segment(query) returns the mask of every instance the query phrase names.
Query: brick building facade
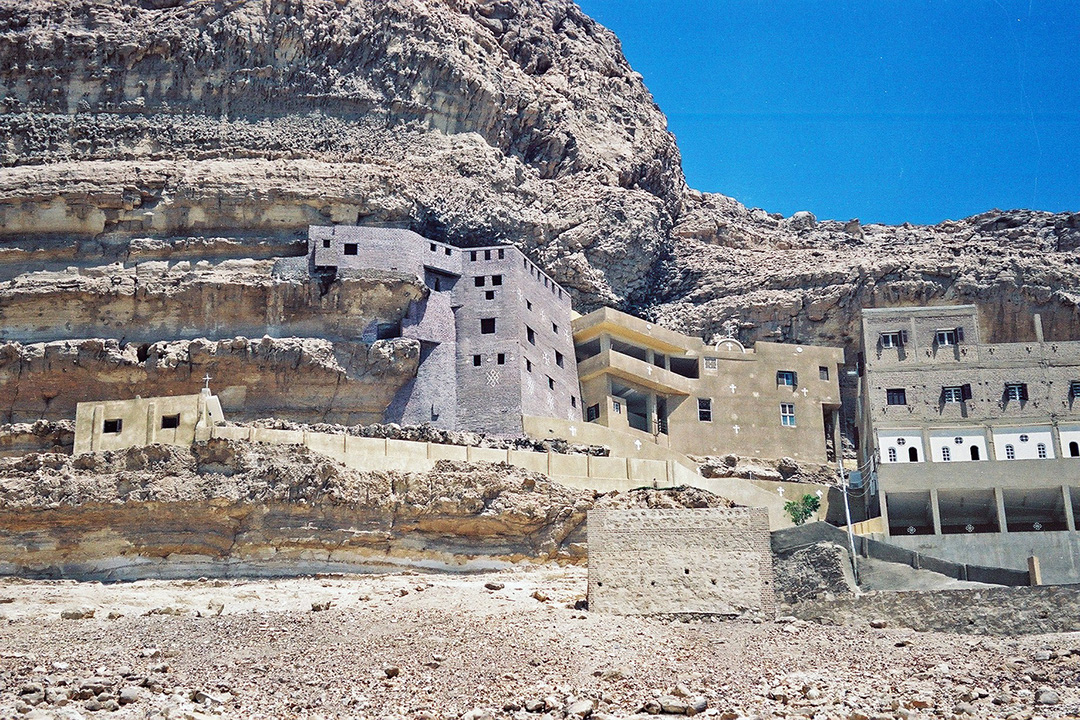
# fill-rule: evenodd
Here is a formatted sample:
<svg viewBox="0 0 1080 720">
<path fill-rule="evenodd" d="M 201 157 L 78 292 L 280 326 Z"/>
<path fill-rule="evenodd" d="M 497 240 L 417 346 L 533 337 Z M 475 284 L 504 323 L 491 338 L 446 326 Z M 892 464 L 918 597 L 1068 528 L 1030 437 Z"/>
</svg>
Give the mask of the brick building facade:
<svg viewBox="0 0 1080 720">
<path fill-rule="evenodd" d="M 421 342 L 421 360 L 416 379 L 405 387 L 387 410 L 387 420 L 407 424 L 430 423 L 439 427 L 516 435 L 523 433 L 522 416 L 529 415 L 575 420 L 580 418 L 580 400 L 571 329 L 571 296 L 513 246 L 461 248 L 429 240 L 409 230 L 351 226 L 311 227 L 309 231 L 309 255 L 315 269 L 334 269 L 337 273 L 370 269 L 408 273 L 422 279 L 429 289 L 428 298 L 412 304 L 400 328 L 376 327 L 365 332 L 367 339 L 397 335 L 414 338 Z"/>
</svg>

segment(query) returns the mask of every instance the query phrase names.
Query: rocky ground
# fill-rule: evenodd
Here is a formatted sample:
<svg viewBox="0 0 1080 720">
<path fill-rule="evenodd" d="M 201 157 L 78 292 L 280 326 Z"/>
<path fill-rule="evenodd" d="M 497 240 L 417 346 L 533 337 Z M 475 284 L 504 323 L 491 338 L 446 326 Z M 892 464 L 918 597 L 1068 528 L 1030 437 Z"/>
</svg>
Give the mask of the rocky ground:
<svg viewBox="0 0 1080 720">
<path fill-rule="evenodd" d="M 1080 710 L 1080 633 L 1006 639 L 867 627 L 825 627 L 793 620 L 762 623 L 604 616 L 575 608 L 586 592 L 585 570 L 533 567 L 483 575 L 417 574 L 338 576 L 256 581 L 149 581 L 112 585 L 6 580 L 0 586 L 0 716 L 153 718 L 260 717 L 561 718 L 701 713 L 714 717 L 896 718 L 919 717 L 1075 717 Z"/>
</svg>

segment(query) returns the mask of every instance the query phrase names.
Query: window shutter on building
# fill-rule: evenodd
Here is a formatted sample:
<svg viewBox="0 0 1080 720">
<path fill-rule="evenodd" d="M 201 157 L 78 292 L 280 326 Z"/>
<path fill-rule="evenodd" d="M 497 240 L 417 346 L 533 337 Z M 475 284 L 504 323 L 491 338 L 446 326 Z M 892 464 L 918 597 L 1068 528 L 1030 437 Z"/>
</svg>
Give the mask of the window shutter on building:
<svg viewBox="0 0 1080 720">
<path fill-rule="evenodd" d="M 958 342 L 964 342 L 964 331 L 962 327 L 958 327 L 955 329 L 956 337 Z"/>
<path fill-rule="evenodd" d="M 942 385 L 941 391 L 939 397 L 939 403 L 944 404 L 946 401 L 945 394 L 946 396 L 946 387 Z"/>
<path fill-rule="evenodd" d="M 1028 393 L 1027 384 L 1025 383 L 1020 385 L 1020 400 L 1026 402 L 1028 399 Z"/>
<path fill-rule="evenodd" d="M 907 344 L 908 340 L 908 334 L 907 330 L 901 330 L 899 334 L 900 340 L 900 345 L 903 346 Z"/>
<path fill-rule="evenodd" d="M 972 392 L 970 384 L 963 384 L 961 387 L 961 396 L 962 400 L 967 401 L 972 399 Z"/>
<path fill-rule="evenodd" d="M 798 387 L 798 376 L 797 372 L 792 372 L 793 383 L 793 387 Z"/>
</svg>

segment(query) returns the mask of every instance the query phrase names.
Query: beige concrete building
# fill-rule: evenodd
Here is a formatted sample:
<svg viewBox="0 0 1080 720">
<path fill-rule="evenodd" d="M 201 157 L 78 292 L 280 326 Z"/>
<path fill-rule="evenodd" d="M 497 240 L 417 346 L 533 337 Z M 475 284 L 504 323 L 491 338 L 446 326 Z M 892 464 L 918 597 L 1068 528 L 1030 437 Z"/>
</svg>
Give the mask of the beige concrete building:
<svg viewBox="0 0 1080 720">
<path fill-rule="evenodd" d="M 637 434 L 643 442 L 654 442 L 689 455 L 720 455 L 729 453 L 764 458 L 790 457 L 813 462 L 826 462 L 833 459 L 840 405 L 838 374 L 845 357 L 841 348 L 807 346 L 761 342 L 748 349 L 735 339 L 724 339 L 712 345 L 609 308 L 604 308 L 573 320 L 573 332 L 586 421 Z"/>
<path fill-rule="evenodd" d="M 982 325 L 976 305 L 863 310 L 863 357 L 857 413 L 860 466 L 870 478 L 871 497 L 877 497 L 883 528 L 894 543 L 954 562 L 1023 569 L 1030 555 L 1039 556 L 1048 582 L 1080 581 L 1080 545 L 1075 522 L 1080 510 L 1080 341 L 1046 340 L 1036 314 L 1029 342 L 989 343 L 993 328 Z"/>
<path fill-rule="evenodd" d="M 158 443 L 182 446 L 189 446 L 197 439 L 209 439 L 212 425 L 224 421 L 221 405 L 217 396 L 204 389 L 201 393 L 189 395 L 77 403 L 74 454 L 122 449 Z"/>
</svg>

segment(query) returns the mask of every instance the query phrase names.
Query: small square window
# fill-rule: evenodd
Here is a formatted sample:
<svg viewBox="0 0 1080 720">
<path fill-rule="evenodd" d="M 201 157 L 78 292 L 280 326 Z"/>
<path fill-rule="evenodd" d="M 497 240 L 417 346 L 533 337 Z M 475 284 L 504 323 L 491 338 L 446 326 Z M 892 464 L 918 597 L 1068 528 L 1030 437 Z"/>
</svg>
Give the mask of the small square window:
<svg viewBox="0 0 1080 720">
<path fill-rule="evenodd" d="M 901 344 L 901 334 L 898 332 L 885 332 L 880 335 L 881 348 L 898 348 Z"/>
<path fill-rule="evenodd" d="M 358 255 L 358 244 L 354 243 L 346 243 L 344 245 L 343 254 L 347 256 L 354 256 Z"/>
<path fill-rule="evenodd" d="M 480 320 L 481 334 L 494 334 L 496 331 L 495 318 L 484 318 Z"/>
<path fill-rule="evenodd" d="M 435 252 L 437 249 L 437 247 L 435 243 L 430 243 L 429 249 L 431 250 L 429 251 Z"/>
<path fill-rule="evenodd" d="M 936 333 L 936 341 L 939 346 L 953 346 L 957 344 L 958 334 L 955 329 L 948 329 L 946 330 L 938 330 Z"/>
<path fill-rule="evenodd" d="M 498 353 L 497 356 L 497 365 L 501 365 L 505 364 L 505 354 L 503 353 Z"/>
<path fill-rule="evenodd" d="M 527 341 L 531 344 L 535 345 L 536 343 L 535 331 L 531 328 L 527 326 L 526 328 L 527 332 Z"/>
<path fill-rule="evenodd" d="M 485 250 L 484 253 L 484 260 L 487 261 L 491 260 L 492 256 L 490 250 Z"/>
<path fill-rule="evenodd" d="M 486 276 L 475 276 L 474 279 L 474 287 L 484 287 L 486 282 Z"/>
<path fill-rule="evenodd" d="M 962 402 L 962 390 L 960 386 L 947 386 L 942 388 L 942 401 L 945 403 L 958 403 Z"/>
<path fill-rule="evenodd" d="M 1005 390 L 1006 399 L 1012 401 L 1025 402 L 1028 398 L 1027 386 L 1026 383 L 1006 383 Z"/>
<path fill-rule="evenodd" d="M 447 256 L 451 256 L 451 249 L 449 248 L 445 248 L 444 250 L 444 254 Z"/>
<path fill-rule="evenodd" d="M 796 387 L 797 383 L 797 374 L 793 371 L 782 370 L 777 372 L 776 381 L 778 386 Z"/>
<path fill-rule="evenodd" d="M 704 422 L 712 422 L 711 398 L 697 398 L 699 421 Z"/>
<path fill-rule="evenodd" d="M 497 286 L 502 286 L 502 275 L 492 275 L 492 285 Z"/>
<path fill-rule="evenodd" d="M 793 427 L 796 425 L 795 416 L 795 407 L 793 403 L 780 403 L 781 424 L 784 426 Z"/>
<path fill-rule="evenodd" d="M 122 419 L 105 419 L 103 427 L 103 433 L 108 434 L 117 434 L 122 431 L 123 421 Z"/>
<path fill-rule="evenodd" d="M 331 240 L 328 238 L 326 238 L 322 240 L 322 247 L 325 248 L 330 248 L 331 246 Z"/>
<path fill-rule="evenodd" d="M 560 351 L 555 351 L 555 357 L 556 363 L 558 367 L 564 367 L 564 356 Z"/>
<path fill-rule="evenodd" d="M 718 363 L 717 358 L 713 357 L 706 357 L 704 360 L 704 366 L 706 370 L 716 370 L 718 367 Z"/>
<path fill-rule="evenodd" d="M 495 298 L 495 291 L 491 290 L 487 290 L 489 291 L 485 291 L 485 299 L 488 300 L 494 300 Z"/>
<path fill-rule="evenodd" d="M 559 332 L 559 328 L 557 324 L 553 323 L 552 324 L 552 329 L 553 333 L 557 335 Z"/>
<path fill-rule="evenodd" d="M 819 380 L 829 380 L 830 375 L 828 366 L 819 366 Z"/>
<path fill-rule="evenodd" d="M 906 405 L 906 389 L 902 388 L 892 388 L 886 390 L 887 400 L 887 405 Z"/>
<path fill-rule="evenodd" d="M 180 423 L 180 414 L 175 414 L 173 415 L 166 415 L 161 417 L 160 429 L 175 429 L 179 427 Z"/>
<path fill-rule="evenodd" d="M 474 354 L 472 357 L 473 366 L 481 366 L 482 362 L 482 356 L 478 354 Z"/>
<path fill-rule="evenodd" d="M 595 404 L 590 406 L 586 409 L 586 421 L 591 422 L 597 420 L 600 416 L 600 408 L 599 404 Z"/>
<path fill-rule="evenodd" d="M 503 249 L 499 249 L 497 255 L 499 260 L 500 259 L 501 260 L 505 258 L 505 250 Z"/>
<path fill-rule="evenodd" d="M 554 380 L 550 377 L 547 377 L 547 381 L 549 389 L 554 390 L 555 388 L 555 384 Z"/>
</svg>

